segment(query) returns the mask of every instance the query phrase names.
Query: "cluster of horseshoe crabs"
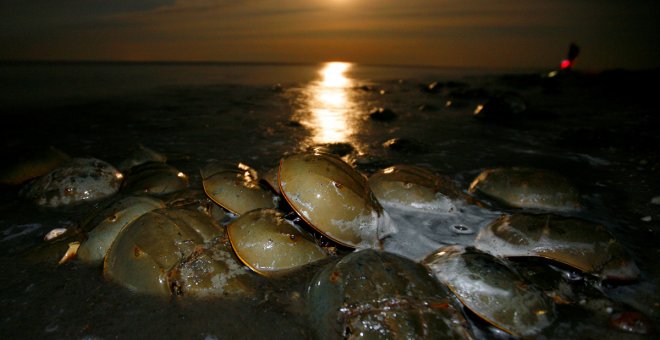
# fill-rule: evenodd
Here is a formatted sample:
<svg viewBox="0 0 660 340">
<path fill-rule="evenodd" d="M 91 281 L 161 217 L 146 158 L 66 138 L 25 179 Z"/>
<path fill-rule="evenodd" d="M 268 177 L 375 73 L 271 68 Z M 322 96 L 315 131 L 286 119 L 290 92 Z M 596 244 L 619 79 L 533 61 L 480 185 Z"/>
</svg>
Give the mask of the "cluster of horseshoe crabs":
<svg viewBox="0 0 660 340">
<path fill-rule="evenodd" d="M 453 186 L 450 180 L 419 167 L 407 165 L 397 165 L 378 171 L 369 178 L 370 184 L 379 201 L 387 208 L 414 209 L 442 213 L 451 213 L 461 209 L 461 202 L 476 203 L 481 206 L 492 204 L 516 211 L 513 215 L 505 214 L 497 218 L 479 232 L 473 242 L 474 247 L 454 246 L 440 248 L 429 255 L 422 261 L 436 277 L 450 289 L 466 308 L 490 324 L 514 336 L 532 336 L 540 333 L 561 316 L 556 312 L 555 301 L 565 302 L 556 291 L 549 292 L 543 291 L 515 270 L 512 260 L 535 257 L 548 260 L 548 266 L 526 270 L 549 270 L 554 263 L 571 268 L 599 280 L 622 282 L 637 280 L 639 271 L 629 254 L 604 225 L 574 217 L 563 217 L 554 213 L 578 212 L 581 208 L 578 190 L 566 179 L 558 174 L 543 170 L 517 167 L 488 169 L 477 176 L 468 191 L 485 204 L 465 196 Z M 618 324 L 617 329 L 630 330 L 638 326 L 624 325 L 613 313 L 611 323 Z M 639 315 L 628 307 L 619 307 L 625 315 Z M 602 294 L 592 294 L 593 300 L 604 301 Z M 645 331 L 649 327 L 637 327 Z"/>
<path fill-rule="evenodd" d="M 425 168 L 399 164 L 376 172 L 369 179 L 336 156 L 317 151 L 284 155 L 276 169 L 260 179 L 257 171 L 244 164 L 232 165 L 213 162 L 200 170 L 205 196 L 188 189 L 188 177 L 164 162 L 166 158 L 146 152 L 147 161 L 131 161 L 120 191 L 122 196 L 94 212 L 82 227 L 82 233 L 76 233 L 73 251 L 83 263 L 102 266 L 106 278 L 136 292 L 158 295 L 224 296 L 254 294 L 254 272 L 265 277 L 286 275 L 306 265 L 325 259 L 329 261 L 312 279 L 307 292 L 309 313 L 321 338 L 370 336 L 379 337 L 465 338 L 471 336 L 458 303 L 486 322 L 514 336 L 535 336 L 559 318 L 554 301 L 517 273 L 508 259 L 518 257 L 539 257 L 560 263 L 603 279 L 634 280 L 640 273 L 624 249 L 601 224 L 549 214 L 538 214 L 538 210 L 565 211 L 579 208 L 577 191 L 558 175 L 517 168 L 487 170 L 476 178 L 469 191 L 516 209 L 530 209 L 537 214 L 519 213 L 500 217 L 476 235 L 475 248 L 454 246 L 437 249 L 419 263 L 381 250 L 383 239 L 398 232 L 386 210 L 400 208 L 454 214 L 461 204 L 477 202 L 447 179 Z M 32 184 L 26 192 L 39 204 L 58 206 L 69 190 L 56 187 L 78 182 L 75 176 L 58 182 L 51 178 L 70 176 L 57 168 L 37 181 L 53 182 L 55 187 Z M 124 176 L 116 170 L 106 171 L 94 161 L 93 174 L 82 177 L 103 178 L 117 191 Z M 343 250 L 357 249 L 345 257 L 332 250 L 327 239 Z M 227 214 L 219 224 L 217 207 L 222 207 Z"/>
<path fill-rule="evenodd" d="M 596 282 L 594 286 L 600 286 L 600 281 L 617 282 L 631 282 L 639 279 L 640 271 L 621 243 L 610 233 L 604 225 L 580 218 L 558 215 L 579 212 L 581 208 L 579 191 L 565 178 L 555 173 L 537 169 L 512 167 L 488 169 L 477 176 L 470 186 L 469 191 L 477 196 L 514 211 L 510 214 L 504 214 L 493 221 L 479 232 L 474 242 L 474 247 L 483 252 L 496 257 L 509 267 L 515 266 L 527 273 L 524 278 L 515 279 L 528 285 L 547 285 L 547 282 L 531 282 L 527 279 L 530 275 L 536 277 L 539 271 L 549 272 L 549 266 L 560 271 L 577 271 L 587 285 Z M 596 308 L 588 311 L 592 314 L 602 314 L 604 310 L 623 310 L 623 312 L 609 315 L 609 323 L 617 329 L 644 334 L 649 331 L 649 322 L 640 313 L 626 306 L 616 306 L 599 291 L 580 300 L 579 304 L 589 306 L 588 300 L 606 301 L 607 308 Z M 439 264 L 456 263 L 456 251 L 440 250 L 425 260 L 432 269 Z M 572 288 L 562 293 L 558 292 L 559 287 L 554 287 L 543 293 L 552 297 L 555 302 L 563 304 L 569 303 L 578 304 L 575 300 L 565 297 L 579 295 Z M 546 259 L 547 267 L 524 267 L 528 258 Z M 513 327 L 508 329 L 498 320 L 492 320 L 492 324 L 512 334 L 526 335 Z M 433 270 L 438 277 L 449 282 L 457 277 Z M 461 257 L 469 256 L 474 257 L 475 250 L 463 250 Z M 543 315 L 549 319 L 549 309 L 544 309 Z M 620 317 L 633 315 L 641 317 Z M 475 281 L 473 277 L 465 281 Z M 463 297 L 457 293 L 462 302 Z"/>
</svg>

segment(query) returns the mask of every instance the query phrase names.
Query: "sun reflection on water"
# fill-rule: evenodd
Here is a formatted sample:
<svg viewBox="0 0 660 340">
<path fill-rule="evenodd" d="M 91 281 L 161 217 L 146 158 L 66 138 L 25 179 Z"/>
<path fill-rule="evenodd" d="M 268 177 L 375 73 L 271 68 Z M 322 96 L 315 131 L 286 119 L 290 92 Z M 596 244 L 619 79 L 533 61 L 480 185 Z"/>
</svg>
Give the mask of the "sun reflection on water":
<svg viewBox="0 0 660 340">
<path fill-rule="evenodd" d="M 353 86 L 353 80 L 346 76 L 347 71 L 351 68 L 353 64 L 342 62 L 330 62 L 325 64 L 319 72 L 320 79 L 309 84 L 305 90 L 308 95 L 306 107 L 310 114 L 303 123 L 312 130 L 312 141 L 319 144 L 324 143 L 332 143 L 349 142 L 350 136 L 355 132 L 350 120 L 350 111 L 354 108 L 355 104 L 350 97 L 349 91 Z"/>
</svg>

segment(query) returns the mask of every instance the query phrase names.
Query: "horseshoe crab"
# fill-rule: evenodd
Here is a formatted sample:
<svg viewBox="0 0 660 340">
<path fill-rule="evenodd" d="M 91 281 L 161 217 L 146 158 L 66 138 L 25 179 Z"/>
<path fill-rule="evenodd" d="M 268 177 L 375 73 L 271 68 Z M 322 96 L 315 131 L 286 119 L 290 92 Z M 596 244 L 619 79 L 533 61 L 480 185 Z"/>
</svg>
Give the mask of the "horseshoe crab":
<svg viewBox="0 0 660 340">
<path fill-rule="evenodd" d="M 219 205 L 235 214 L 239 215 L 254 209 L 263 208 L 276 208 L 277 204 L 276 198 L 267 190 L 260 186 L 259 179 L 256 170 L 240 162 L 237 167 L 220 163 L 211 163 L 201 170 L 204 190 L 210 199 Z"/>
<path fill-rule="evenodd" d="M 309 316 L 319 338 L 326 339 L 368 337 L 367 338 L 427 339 L 450 338 L 470 338 L 464 317 L 453 307 L 446 289 L 436 280 L 432 278 L 423 266 L 415 262 L 393 254 L 371 249 L 365 249 L 350 254 L 339 260 L 327 265 L 315 275 L 309 286 L 307 294 L 310 310 Z"/>
<path fill-rule="evenodd" d="M 70 157 L 63 152 L 51 146 L 50 147 L 38 150 L 32 153 L 26 155 L 22 155 L 8 164 L 0 166 L 0 184 L 15 185 L 21 184 L 31 179 L 39 177 L 48 173 L 70 159 Z"/>
<path fill-rule="evenodd" d="M 164 163 L 167 161 L 167 157 L 141 144 L 139 144 L 137 148 L 132 151 L 127 158 L 122 161 L 117 167 L 122 171 L 128 171 L 132 168 L 136 166 L 150 162 L 157 162 Z"/>
<path fill-rule="evenodd" d="M 551 324 L 556 317 L 554 303 L 540 290 L 524 281 L 522 277 L 514 271 L 501 260 L 471 247 L 449 246 L 439 249 L 422 261 L 437 278 L 451 290 L 466 307 L 480 317 L 496 327 L 515 336 L 533 336 Z"/>
<path fill-rule="evenodd" d="M 136 219 L 149 211 L 166 207 L 164 203 L 157 199 L 145 196 L 129 196 L 114 203 L 99 213 L 95 213 L 96 217 L 87 223 L 88 228 L 93 228 L 88 232 L 87 239 L 81 243 L 76 256 L 85 263 L 93 264 L 97 264 L 101 263 L 108 249 L 122 229 Z"/>
<path fill-rule="evenodd" d="M 352 144 L 344 142 L 336 142 L 332 143 L 328 143 L 318 144 L 311 147 L 308 151 L 313 152 L 332 154 L 337 156 L 343 159 L 347 156 L 356 153 L 356 148 Z"/>
<path fill-rule="evenodd" d="M 148 162 L 133 167 L 126 175 L 122 188 L 123 191 L 133 193 L 144 193 L 154 195 L 161 195 L 171 193 L 188 188 L 188 176 L 172 166 L 165 163 L 157 162 Z"/>
<path fill-rule="evenodd" d="M 602 286 L 588 277 L 583 277 L 573 269 L 559 268 L 541 258 L 531 258 L 519 258 L 509 263 L 526 280 L 541 290 L 558 305 L 562 305 L 558 322 L 544 331 L 544 335 L 553 338 L 552 331 L 569 317 L 565 313 L 573 313 L 581 316 L 581 323 L 591 323 L 594 327 L 605 328 L 611 327 L 617 330 L 630 333 L 647 334 L 652 330 L 652 323 L 643 313 L 624 303 L 613 300 L 602 290 Z"/>
<path fill-rule="evenodd" d="M 38 205 L 48 207 L 57 207 L 102 199 L 114 194 L 118 191 L 124 176 L 111 165 L 101 160 L 93 158 L 75 158 L 64 163 L 47 174 L 31 183 L 21 191 L 21 195 L 33 201 Z"/>
<path fill-rule="evenodd" d="M 261 177 L 261 181 L 265 182 L 265 183 L 268 187 L 269 188 L 278 195 L 281 195 L 280 189 L 278 184 L 279 182 L 278 177 L 279 165 L 278 165 L 266 171 L 266 173 Z"/>
<path fill-rule="evenodd" d="M 279 185 L 282 195 L 301 218 L 315 229 L 335 242 L 353 248 L 380 247 L 380 240 L 393 231 L 391 222 L 371 191 L 365 178 L 349 165 L 336 156 L 317 152 L 295 154 L 283 157 L 280 162 L 279 173 Z"/>
<path fill-rule="evenodd" d="M 208 294 L 210 290 L 225 292 L 234 280 L 246 272 L 241 264 L 232 255 L 231 250 L 223 249 L 221 240 L 225 237 L 223 229 L 208 216 L 195 210 L 166 208 L 151 211 L 143 215 L 127 226 L 120 232 L 108 251 L 104 263 L 104 273 L 105 277 L 135 292 L 157 295 L 168 295 L 195 294 L 196 282 L 200 283 L 201 291 Z M 212 261 L 227 261 L 219 264 Z"/>
<path fill-rule="evenodd" d="M 212 241 L 210 245 L 203 247 L 196 247 L 192 253 L 177 263 L 167 274 L 171 294 L 178 296 L 210 297 L 215 296 L 241 296 L 257 294 L 254 288 L 255 282 L 254 277 L 248 275 L 249 271 L 236 257 L 227 238 L 223 236 Z"/>
<path fill-rule="evenodd" d="M 209 199 L 202 189 L 186 189 L 157 197 L 164 201 L 167 207 L 193 209 L 201 212 L 209 216 L 214 220 L 218 222 L 222 225 L 226 225 L 230 221 L 237 217 L 221 207 Z"/>
<path fill-rule="evenodd" d="M 313 239 L 300 230 L 291 222 L 284 219 L 282 213 L 272 209 L 259 209 L 245 213 L 228 225 L 227 232 L 233 248 L 240 260 L 254 271 L 262 275 L 267 276 L 271 274 L 285 272 L 322 259 L 327 256 L 321 247 L 317 245 Z"/>
<path fill-rule="evenodd" d="M 374 109 L 370 111 L 369 116 L 370 119 L 377 121 L 387 122 L 395 120 L 398 116 L 398 114 L 391 109 L 389 108 L 384 108 L 380 107 Z"/>
<path fill-rule="evenodd" d="M 475 240 L 475 247 L 494 255 L 507 257 L 528 256 L 541 257 L 565 264 L 586 273 L 592 274 L 608 280 L 635 280 L 639 274 L 639 270 L 621 244 L 600 224 L 576 218 L 565 217 L 549 214 L 536 215 L 522 214 L 514 214 L 502 216 L 480 232 Z"/>
<path fill-rule="evenodd" d="M 549 171 L 529 168 L 512 167 L 510 168 L 498 168 L 485 170 L 474 179 L 469 188 L 469 193 L 478 193 L 507 206 L 517 208 L 528 208 L 557 211 L 574 210 L 579 209 L 580 205 L 579 193 L 569 182 L 566 178 Z"/>
<path fill-rule="evenodd" d="M 410 154 L 417 154 L 424 153 L 428 152 L 429 147 L 424 143 L 416 139 L 412 138 L 392 138 L 382 143 L 382 146 L 387 149 L 392 151 Z"/>
<path fill-rule="evenodd" d="M 452 200 L 458 199 L 461 195 L 459 190 L 455 187 L 449 178 L 438 175 L 425 168 L 417 166 L 399 164 L 383 169 L 372 175 L 369 179 L 369 185 L 380 203 L 396 205 L 398 207 L 404 207 L 428 211 L 449 212 L 457 210 Z"/>
</svg>

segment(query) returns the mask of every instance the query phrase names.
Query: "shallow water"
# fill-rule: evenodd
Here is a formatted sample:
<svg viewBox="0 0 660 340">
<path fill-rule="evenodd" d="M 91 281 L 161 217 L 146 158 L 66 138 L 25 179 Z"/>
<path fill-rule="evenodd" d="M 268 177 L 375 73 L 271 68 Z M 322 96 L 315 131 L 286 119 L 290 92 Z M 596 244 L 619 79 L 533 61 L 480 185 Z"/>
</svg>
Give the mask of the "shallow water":
<svg viewBox="0 0 660 340">
<path fill-rule="evenodd" d="M 649 316 L 658 328 L 660 316 L 660 271 L 657 265 L 660 207 L 650 201 L 660 195 L 659 119 L 652 102 L 651 89 L 644 88 L 643 81 L 657 76 L 657 72 L 608 72 L 600 74 L 574 74 L 550 80 L 525 72 L 501 74 L 493 71 L 376 67 L 341 64 L 313 65 L 244 65 L 4 64 L 0 67 L 4 94 L 0 114 L 4 122 L 0 130 L 4 157 L 8 162 L 22 154 L 51 144 L 73 156 L 94 156 L 116 165 L 139 143 L 167 155 L 170 163 L 190 175 L 191 188 L 202 187 L 198 169 L 211 160 L 243 162 L 263 172 L 276 165 L 282 154 L 303 150 L 320 143 L 349 142 L 357 149 L 350 159 L 366 174 L 396 163 L 424 165 L 452 178 L 464 191 L 482 169 L 503 166 L 531 166 L 552 170 L 568 177 L 580 190 L 585 208 L 574 215 L 601 222 L 626 246 L 643 273 L 638 283 L 609 284 L 602 288 L 609 297 Z M 207 300 L 163 299 L 135 295 L 103 279 L 100 268 L 88 268 L 75 262 L 58 267 L 28 264 L 21 255 L 37 245 L 51 228 L 76 225 L 92 209 L 92 204 L 57 210 L 40 209 L 18 198 L 18 187 L 0 187 L 0 260 L 3 266 L 0 321 L 1 337 L 179 337 L 196 338 L 313 337 L 303 311 L 305 286 L 316 267 L 276 280 L 259 279 L 258 295 L 244 298 Z M 417 260 L 443 244 L 470 244 L 478 231 L 501 213 L 514 211 L 495 206 L 484 208 L 466 206 L 460 213 L 449 215 L 414 212 L 385 206 L 400 231 L 385 242 L 386 249 Z M 616 331 L 573 308 L 561 306 L 559 320 L 543 334 L 549 338 L 598 336 L 635 338 L 633 334 Z M 522 96 L 529 106 L 525 114 L 510 120 L 486 121 L 475 119 L 472 113 L 484 94 L 510 90 Z M 369 120 L 368 113 L 376 107 L 388 107 L 399 115 L 392 121 Z M 405 150 L 386 149 L 382 143 L 392 138 L 405 138 L 415 143 Z M 445 82 L 460 81 L 433 94 L 421 89 L 433 81 Z M 497 337 L 502 335 L 475 321 L 478 336 Z M 460 223 L 474 230 L 473 234 L 455 234 L 449 228 Z M 455 90 L 461 92 L 451 98 L 448 93 Z M 471 92 L 460 89 L 482 89 Z"/>
</svg>

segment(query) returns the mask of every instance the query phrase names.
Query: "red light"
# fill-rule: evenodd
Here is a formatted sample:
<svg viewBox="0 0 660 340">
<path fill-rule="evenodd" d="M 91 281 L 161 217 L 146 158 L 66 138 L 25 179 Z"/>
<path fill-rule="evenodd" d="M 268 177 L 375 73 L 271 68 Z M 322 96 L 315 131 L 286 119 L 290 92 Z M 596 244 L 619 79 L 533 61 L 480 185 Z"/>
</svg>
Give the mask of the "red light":
<svg viewBox="0 0 660 340">
<path fill-rule="evenodd" d="M 566 69 L 571 67 L 572 63 L 570 60 L 566 59 L 565 59 L 561 61 L 560 68 L 562 69 Z"/>
</svg>

